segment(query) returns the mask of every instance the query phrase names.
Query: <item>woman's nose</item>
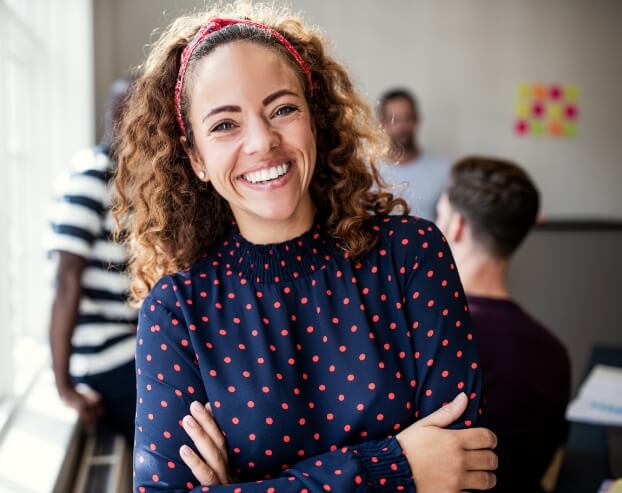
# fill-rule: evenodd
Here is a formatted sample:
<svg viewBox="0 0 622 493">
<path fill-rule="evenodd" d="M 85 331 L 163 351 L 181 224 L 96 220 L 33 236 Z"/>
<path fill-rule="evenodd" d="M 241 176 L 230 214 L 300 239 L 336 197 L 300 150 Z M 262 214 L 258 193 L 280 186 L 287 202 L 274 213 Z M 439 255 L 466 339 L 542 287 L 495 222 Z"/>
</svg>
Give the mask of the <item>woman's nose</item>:
<svg viewBox="0 0 622 493">
<path fill-rule="evenodd" d="M 269 124 L 271 123 L 264 118 L 259 118 L 247 124 L 244 146 L 244 152 L 249 155 L 254 154 L 260 154 L 267 153 L 280 144 L 281 138 L 278 132 Z"/>
</svg>

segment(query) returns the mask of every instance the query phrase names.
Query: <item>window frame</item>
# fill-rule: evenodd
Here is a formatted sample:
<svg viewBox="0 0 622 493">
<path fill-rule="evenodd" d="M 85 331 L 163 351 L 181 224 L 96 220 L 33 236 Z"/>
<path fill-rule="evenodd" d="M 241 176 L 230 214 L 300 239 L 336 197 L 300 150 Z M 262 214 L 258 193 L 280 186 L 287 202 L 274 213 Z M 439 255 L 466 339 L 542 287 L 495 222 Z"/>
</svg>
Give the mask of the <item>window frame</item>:
<svg viewBox="0 0 622 493">
<path fill-rule="evenodd" d="M 49 356 L 47 332 L 52 294 L 53 267 L 45 255 L 43 241 L 48 225 L 47 215 L 52 199 L 53 185 L 60 175 L 69 171 L 72 155 L 79 149 L 93 145 L 95 141 L 94 95 L 93 12 L 92 0 L 64 0 L 62 10 L 54 0 L 0 0 L 0 111 L 7 117 L 0 119 L 0 195 L 5 201 L 0 210 L 0 256 L 3 260 L 0 270 L 0 313 L 3 318 L 0 329 L 0 405 L 8 406 L 17 403 Z"/>
</svg>

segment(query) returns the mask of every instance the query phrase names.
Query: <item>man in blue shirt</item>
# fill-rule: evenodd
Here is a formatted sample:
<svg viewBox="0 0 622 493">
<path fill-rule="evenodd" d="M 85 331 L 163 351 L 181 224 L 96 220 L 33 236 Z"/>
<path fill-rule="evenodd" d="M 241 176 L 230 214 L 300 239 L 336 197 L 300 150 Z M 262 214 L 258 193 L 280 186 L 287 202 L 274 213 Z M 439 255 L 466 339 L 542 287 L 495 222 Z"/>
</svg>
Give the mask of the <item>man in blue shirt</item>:
<svg viewBox="0 0 622 493">
<path fill-rule="evenodd" d="M 411 93 L 403 89 L 394 89 L 387 92 L 381 97 L 378 108 L 380 121 L 391 141 L 389 161 L 382 166 L 380 171 L 385 181 L 394 188 L 395 192 L 408 202 L 412 214 L 433 221 L 436 215 L 435 207 L 446 183 L 451 162 L 423 151 L 417 139 L 417 133 L 421 120 L 417 101 Z"/>
</svg>

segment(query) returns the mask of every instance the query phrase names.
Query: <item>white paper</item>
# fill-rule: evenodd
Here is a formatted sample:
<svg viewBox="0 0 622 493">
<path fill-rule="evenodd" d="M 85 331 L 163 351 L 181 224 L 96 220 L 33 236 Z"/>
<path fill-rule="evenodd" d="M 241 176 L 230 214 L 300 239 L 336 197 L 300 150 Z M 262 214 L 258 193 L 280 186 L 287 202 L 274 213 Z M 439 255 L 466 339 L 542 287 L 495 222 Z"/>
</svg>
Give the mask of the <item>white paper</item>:
<svg viewBox="0 0 622 493">
<path fill-rule="evenodd" d="M 580 388 L 577 396 L 569 405 L 566 412 L 567 420 L 610 426 L 622 426 L 622 368 L 600 365 L 596 365 Z"/>
</svg>

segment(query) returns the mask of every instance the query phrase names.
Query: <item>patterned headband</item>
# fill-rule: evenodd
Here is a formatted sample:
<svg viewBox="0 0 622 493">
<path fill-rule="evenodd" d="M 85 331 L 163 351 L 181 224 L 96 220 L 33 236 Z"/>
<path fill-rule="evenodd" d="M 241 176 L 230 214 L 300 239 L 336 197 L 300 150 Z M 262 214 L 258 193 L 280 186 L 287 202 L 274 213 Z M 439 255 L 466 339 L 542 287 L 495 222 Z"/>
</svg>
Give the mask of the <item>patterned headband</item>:
<svg viewBox="0 0 622 493">
<path fill-rule="evenodd" d="M 205 38 L 227 26 L 238 24 L 248 25 L 262 30 L 268 33 L 275 38 L 280 44 L 284 46 L 293 57 L 306 76 L 310 93 L 313 93 L 313 86 L 311 72 L 308 66 L 295 48 L 285 37 L 275 30 L 261 23 L 247 19 L 237 19 L 215 18 L 205 25 L 201 27 L 192 40 L 184 49 L 181 56 L 179 71 L 175 88 L 175 98 L 176 118 L 183 137 L 187 135 L 181 112 L 181 102 L 184 82 L 187 69 L 190 58 L 197 47 Z"/>
</svg>

